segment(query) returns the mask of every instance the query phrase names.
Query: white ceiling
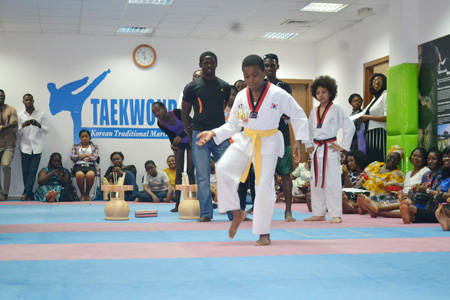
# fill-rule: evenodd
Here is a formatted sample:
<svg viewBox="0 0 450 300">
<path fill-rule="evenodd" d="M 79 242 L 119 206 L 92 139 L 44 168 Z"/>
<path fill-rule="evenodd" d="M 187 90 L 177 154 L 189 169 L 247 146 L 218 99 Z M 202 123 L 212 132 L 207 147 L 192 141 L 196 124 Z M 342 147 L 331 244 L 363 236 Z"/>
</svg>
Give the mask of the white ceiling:
<svg viewBox="0 0 450 300">
<path fill-rule="evenodd" d="M 151 37 L 160 37 L 223 40 L 243 40 L 248 41 L 261 40 L 260 36 L 266 32 L 290 32 L 300 34 L 287 42 L 316 42 L 328 37 L 368 17 L 358 15 L 358 10 L 368 7 L 373 9 L 373 15 L 389 7 L 389 0 L 317 0 L 313 2 L 338 2 L 350 5 L 338 13 L 320 13 L 304 12 L 298 11 L 312 1 L 300 0 L 174 0 L 170 6 L 131 4 L 126 0 L 0 0 L 0 32 L 21 32 L 62 33 L 92 35 L 117 35 L 116 30 L 121 26 L 154 27 Z M 315 21 L 311 27 L 305 27 L 294 25 L 280 25 L 288 20 Z"/>
</svg>

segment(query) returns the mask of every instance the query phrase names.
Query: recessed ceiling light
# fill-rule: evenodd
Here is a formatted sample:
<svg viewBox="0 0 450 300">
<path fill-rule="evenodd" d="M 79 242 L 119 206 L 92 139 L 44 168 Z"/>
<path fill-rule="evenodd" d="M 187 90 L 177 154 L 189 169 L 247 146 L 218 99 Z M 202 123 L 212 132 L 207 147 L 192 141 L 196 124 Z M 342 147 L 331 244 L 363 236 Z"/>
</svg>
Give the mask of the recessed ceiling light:
<svg viewBox="0 0 450 300">
<path fill-rule="evenodd" d="M 117 33 L 130 34 L 150 34 L 153 30 L 153 28 L 145 27 L 120 27 L 117 29 Z"/>
<path fill-rule="evenodd" d="M 133 4 L 143 4 L 160 5 L 171 5 L 171 4 L 173 0 L 128 0 L 128 3 Z"/>
<path fill-rule="evenodd" d="M 311 3 L 301 9 L 300 10 L 300 11 L 319 12 L 337 12 L 343 9 L 348 6 L 348 4 L 332 3 L 319 3 L 311 2 Z"/>
<path fill-rule="evenodd" d="M 261 37 L 261 38 L 274 39 L 283 39 L 288 40 L 293 38 L 299 34 L 297 33 L 291 33 L 273 32 L 265 32 Z"/>
</svg>

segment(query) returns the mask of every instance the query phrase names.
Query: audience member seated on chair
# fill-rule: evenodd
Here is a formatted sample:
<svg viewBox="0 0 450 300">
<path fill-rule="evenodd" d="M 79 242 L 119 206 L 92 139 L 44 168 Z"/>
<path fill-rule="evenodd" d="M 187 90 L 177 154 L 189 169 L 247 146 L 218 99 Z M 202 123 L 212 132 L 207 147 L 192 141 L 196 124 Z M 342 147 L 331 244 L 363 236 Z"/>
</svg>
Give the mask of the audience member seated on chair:
<svg viewBox="0 0 450 300">
<path fill-rule="evenodd" d="M 125 192 L 125 201 L 133 201 L 136 197 L 138 190 L 138 186 L 136 182 L 136 175 L 137 171 L 135 165 L 123 165 L 124 157 L 123 152 L 119 152 L 115 151 L 110 155 L 110 159 L 113 165 L 108 168 L 102 181 L 102 185 L 109 185 L 116 184 L 114 181 L 124 176 L 123 185 L 132 185 L 134 190 Z M 108 200 L 109 191 L 103 191 L 103 200 Z"/>
<path fill-rule="evenodd" d="M 172 198 L 173 190 L 166 172 L 158 171 L 156 165 L 152 160 L 148 160 L 145 164 L 146 173 L 144 177 L 143 186 L 144 191 L 139 191 L 135 200 L 137 202 L 153 202 L 157 203 L 161 201 L 166 202 L 170 202 Z"/>
<path fill-rule="evenodd" d="M 40 201 L 52 203 L 56 201 L 60 201 L 61 193 L 64 188 L 71 183 L 71 179 L 70 172 L 62 166 L 62 159 L 61 154 L 54 152 L 56 153 L 51 154 L 49 161 L 48 166 L 42 169 L 39 173 L 38 178 L 38 182 L 39 186 L 35 193 L 35 198 Z"/>
<path fill-rule="evenodd" d="M 375 211 L 375 207 L 381 206 L 381 202 L 386 203 L 381 210 L 379 208 L 376 213 L 383 211 L 391 210 L 391 206 L 398 206 L 398 201 L 396 196 L 393 192 L 401 190 L 404 180 L 404 173 L 398 169 L 398 165 L 403 157 L 404 156 L 404 152 L 402 148 L 396 145 L 389 148 L 386 163 L 375 161 L 365 168 L 363 179 L 358 182 L 357 187 L 361 185 L 372 194 L 369 198 L 362 194 L 358 195 L 357 200 L 360 215 L 366 212 L 370 212 L 372 217 L 377 217 L 371 214 Z M 372 203 L 370 211 L 366 206 Z"/>
<path fill-rule="evenodd" d="M 425 149 L 420 147 L 416 147 L 412 152 L 409 159 L 413 166 L 413 170 L 409 171 L 406 175 L 403 184 L 403 189 L 398 192 L 398 199 L 386 204 L 382 202 L 374 202 L 370 200 L 366 200 L 362 202 L 363 206 L 363 210 L 367 211 L 372 217 L 381 216 L 395 218 L 400 218 L 401 216 L 399 208 L 402 200 L 405 200 L 410 192 L 411 188 L 421 183 L 424 175 L 431 170 L 426 166 L 427 162 L 427 153 Z"/>
<path fill-rule="evenodd" d="M 437 217 L 443 217 L 443 213 L 448 214 L 448 209 L 442 209 L 437 205 L 432 205 L 440 200 L 441 202 L 450 201 L 449 184 L 450 186 L 450 146 L 444 149 L 442 158 L 443 166 L 440 171 L 441 174 L 440 183 L 437 175 L 431 182 L 431 186 L 434 182 L 433 186 L 434 190 L 431 189 L 427 192 L 433 197 L 425 208 L 422 208 L 412 205 L 410 201 L 402 201 L 400 207 L 400 211 L 402 219 L 405 224 L 414 223 L 438 223 L 439 221 Z M 418 187 L 414 189 L 419 192 L 423 192 L 423 187 Z"/>
<path fill-rule="evenodd" d="M 91 189 L 94 183 L 96 174 L 99 172 L 97 163 L 99 148 L 91 142 L 91 136 L 89 131 L 85 129 L 82 129 L 79 134 L 81 142 L 78 144 L 73 145 L 70 157 L 74 164 L 72 172 L 72 175 L 76 177 L 76 182 L 81 194 L 80 201 L 90 201 L 92 200 L 89 195 Z"/>
<path fill-rule="evenodd" d="M 361 177 L 364 173 L 364 169 L 368 166 L 368 159 L 362 151 L 356 150 L 351 150 L 348 154 L 342 169 L 343 173 L 344 182 L 343 183 L 343 188 L 354 188 L 361 179 Z M 356 198 L 359 193 L 355 192 L 346 192 L 345 189 L 342 195 L 343 214 L 354 214 L 358 213 L 358 205 L 356 202 Z M 365 190 L 361 190 L 362 192 Z"/>
</svg>

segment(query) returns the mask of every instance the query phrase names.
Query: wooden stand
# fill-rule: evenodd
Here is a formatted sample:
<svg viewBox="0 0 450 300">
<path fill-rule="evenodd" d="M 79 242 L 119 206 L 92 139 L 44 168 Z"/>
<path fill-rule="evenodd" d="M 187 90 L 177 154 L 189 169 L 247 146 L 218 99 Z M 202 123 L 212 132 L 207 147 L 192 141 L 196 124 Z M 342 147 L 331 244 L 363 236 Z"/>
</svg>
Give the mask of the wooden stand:
<svg viewBox="0 0 450 300">
<path fill-rule="evenodd" d="M 199 202 L 197 198 L 197 185 L 176 185 L 176 190 L 179 190 L 183 192 L 184 198 L 180 203 L 178 208 L 179 214 L 179 219 L 199 219 L 200 215 L 200 206 Z"/>
<path fill-rule="evenodd" d="M 128 203 L 124 199 L 124 195 L 125 191 L 133 190 L 133 185 L 124 185 L 120 186 L 114 185 L 103 185 L 101 188 L 102 191 L 109 191 L 111 196 L 110 200 L 108 202 L 105 206 L 104 211 L 105 209 L 105 220 L 129 220 L 129 213 L 130 209 Z"/>
</svg>

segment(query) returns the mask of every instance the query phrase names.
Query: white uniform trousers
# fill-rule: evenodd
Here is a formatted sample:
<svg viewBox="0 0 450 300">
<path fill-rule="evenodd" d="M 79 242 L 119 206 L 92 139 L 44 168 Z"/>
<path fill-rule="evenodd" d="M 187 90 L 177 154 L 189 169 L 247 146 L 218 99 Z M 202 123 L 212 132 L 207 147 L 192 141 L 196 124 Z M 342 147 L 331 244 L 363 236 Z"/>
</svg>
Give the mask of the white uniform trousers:
<svg viewBox="0 0 450 300">
<path fill-rule="evenodd" d="M 243 152 L 237 148 L 236 142 L 230 145 L 219 161 L 216 166 L 218 202 L 218 207 L 220 212 L 224 212 L 240 209 L 240 203 L 238 193 L 238 186 L 240 178 L 246 167 L 250 158 L 250 154 Z M 254 186 L 256 195 L 254 204 L 253 215 L 253 234 L 269 234 L 276 198 L 274 183 L 274 177 L 275 169 L 278 157 L 275 150 L 273 153 L 261 155 L 261 169 L 259 185 Z"/>
<path fill-rule="evenodd" d="M 325 216 L 327 209 L 331 217 L 342 217 L 342 194 L 341 171 L 339 156 L 335 158 L 327 158 L 325 182 L 324 188 L 321 188 L 322 182 L 322 171 L 323 159 L 318 157 L 318 178 L 313 178 L 314 170 L 314 164 L 311 165 L 311 177 L 312 179 L 310 184 L 311 188 L 311 202 L 313 215 L 318 216 Z M 317 180 L 317 187 L 315 187 L 315 183 Z"/>
</svg>

